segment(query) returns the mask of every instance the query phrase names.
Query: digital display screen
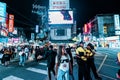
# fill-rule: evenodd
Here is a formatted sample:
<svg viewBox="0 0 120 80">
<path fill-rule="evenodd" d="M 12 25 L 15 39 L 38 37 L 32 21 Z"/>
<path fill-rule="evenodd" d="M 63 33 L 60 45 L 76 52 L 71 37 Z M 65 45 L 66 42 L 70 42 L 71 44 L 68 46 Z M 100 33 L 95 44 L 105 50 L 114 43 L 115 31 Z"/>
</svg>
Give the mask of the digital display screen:
<svg viewBox="0 0 120 80">
<path fill-rule="evenodd" d="M 73 11 L 65 10 L 62 10 L 58 11 L 48 11 L 48 24 L 73 24 Z"/>
</svg>

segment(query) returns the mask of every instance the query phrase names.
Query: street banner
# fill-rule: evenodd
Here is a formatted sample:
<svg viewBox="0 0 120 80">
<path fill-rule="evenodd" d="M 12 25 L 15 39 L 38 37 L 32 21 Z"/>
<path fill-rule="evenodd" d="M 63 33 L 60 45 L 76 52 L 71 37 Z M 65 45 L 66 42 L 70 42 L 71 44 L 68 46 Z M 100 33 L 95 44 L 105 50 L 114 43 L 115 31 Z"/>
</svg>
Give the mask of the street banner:
<svg viewBox="0 0 120 80">
<path fill-rule="evenodd" d="M 36 25 L 36 27 L 35 32 L 38 33 L 39 31 L 39 25 Z"/>
<path fill-rule="evenodd" d="M 33 33 L 31 33 L 31 40 L 34 40 L 35 38 L 35 34 Z"/>
<path fill-rule="evenodd" d="M 62 9 L 66 10 L 69 10 L 69 0 L 49 0 L 49 9 L 52 10 L 64 10 Z"/>
<path fill-rule="evenodd" d="M 88 24 L 84 24 L 84 29 L 83 27 L 84 31 L 84 34 L 89 34 L 90 32 L 90 30 Z"/>
<path fill-rule="evenodd" d="M 119 16 L 120 15 L 116 14 L 114 16 L 114 22 L 115 30 L 120 30 L 120 23 Z"/>
<path fill-rule="evenodd" d="M 8 30 L 9 26 L 9 16 L 7 12 L 6 14 L 6 27 Z"/>
<path fill-rule="evenodd" d="M 5 22 L 6 20 L 6 3 L 0 2 L 0 22 Z"/>
<path fill-rule="evenodd" d="M 14 30 L 14 15 L 10 14 L 9 15 L 9 27 L 8 31 L 11 32 L 15 31 Z"/>
</svg>

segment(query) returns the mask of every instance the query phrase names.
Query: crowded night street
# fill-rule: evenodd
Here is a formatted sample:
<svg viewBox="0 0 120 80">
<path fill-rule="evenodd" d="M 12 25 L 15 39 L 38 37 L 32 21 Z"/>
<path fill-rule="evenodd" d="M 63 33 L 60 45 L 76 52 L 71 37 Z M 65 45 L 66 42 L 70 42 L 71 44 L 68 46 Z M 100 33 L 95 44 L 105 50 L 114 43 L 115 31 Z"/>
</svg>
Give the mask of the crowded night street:
<svg viewBox="0 0 120 80">
<path fill-rule="evenodd" d="M 25 63 L 27 64 L 23 67 L 22 67 L 18 65 L 18 61 L 17 60 L 13 60 L 9 63 L 11 64 L 7 67 L 5 67 L 0 64 L 0 80 L 12 80 L 10 79 L 17 80 L 48 80 L 47 75 L 47 69 L 46 65 L 47 65 L 45 60 L 43 60 L 38 63 L 37 63 L 34 61 L 29 61 Z M 117 54 L 120 50 L 120 49 L 104 48 L 98 48 L 95 56 L 95 64 L 97 68 L 99 74 L 102 78 L 104 80 L 117 80 L 116 75 L 118 68 L 119 70 L 120 65 L 116 64 L 116 58 Z M 74 74 L 73 72 L 75 80 L 78 80 L 78 76 L 77 75 L 78 71 L 78 67 L 76 63 L 74 66 Z M 52 80 L 54 80 L 54 76 L 52 74 Z M 94 76 L 92 75 L 93 80 L 94 80 Z"/>
</svg>

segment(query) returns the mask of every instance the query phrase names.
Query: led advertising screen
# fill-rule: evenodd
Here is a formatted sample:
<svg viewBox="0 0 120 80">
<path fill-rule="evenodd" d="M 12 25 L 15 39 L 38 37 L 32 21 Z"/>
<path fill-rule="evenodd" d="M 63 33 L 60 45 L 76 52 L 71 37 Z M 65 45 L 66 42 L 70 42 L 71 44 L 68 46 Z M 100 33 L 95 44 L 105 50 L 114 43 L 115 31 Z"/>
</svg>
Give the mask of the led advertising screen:
<svg viewBox="0 0 120 80">
<path fill-rule="evenodd" d="M 73 24 L 73 11 L 63 10 L 59 10 L 61 11 L 48 11 L 48 24 Z"/>
<path fill-rule="evenodd" d="M 6 3 L 4 3 L 0 2 L 0 22 L 5 22 L 6 16 Z"/>
</svg>

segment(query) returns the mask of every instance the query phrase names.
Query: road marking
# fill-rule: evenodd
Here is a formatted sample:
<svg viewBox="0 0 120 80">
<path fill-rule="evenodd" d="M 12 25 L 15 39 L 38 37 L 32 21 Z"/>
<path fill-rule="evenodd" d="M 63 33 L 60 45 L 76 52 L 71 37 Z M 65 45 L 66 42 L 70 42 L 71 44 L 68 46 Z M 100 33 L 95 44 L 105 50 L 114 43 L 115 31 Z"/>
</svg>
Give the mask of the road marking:
<svg viewBox="0 0 120 80">
<path fill-rule="evenodd" d="M 115 78 L 113 78 L 103 74 L 100 74 L 100 75 L 110 79 L 113 80 L 118 80 Z"/>
<path fill-rule="evenodd" d="M 114 68 L 119 69 L 119 67 L 112 66 L 107 64 L 104 64 L 104 66 L 106 66 Z M 98 64 L 100 63 L 96 63 L 94 64 Z"/>
<path fill-rule="evenodd" d="M 115 60 L 111 59 L 107 59 L 107 61 L 110 61 L 115 62 Z M 100 58 L 94 58 L 98 60 L 103 60 L 103 59 L 99 57 Z"/>
<path fill-rule="evenodd" d="M 9 76 L 5 78 L 1 79 L 4 80 L 25 80 L 23 79 L 12 75 L 10 76 Z"/>
<path fill-rule="evenodd" d="M 34 68 L 30 67 L 28 68 L 27 69 L 27 70 L 38 73 L 42 74 L 47 75 L 47 70 L 45 70 Z"/>
<path fill-rule="evenodd" d="M 38 63 L 41 65 L 47 66 L 47 64 L 45 63 Z"/>
<path fill-rule="evenodd" d="M 97 72 L 99 72 L 103 65 L 107 57 L 107 56 L 106 54 L 103 60 L 98 69 Z"/>
</svg>

